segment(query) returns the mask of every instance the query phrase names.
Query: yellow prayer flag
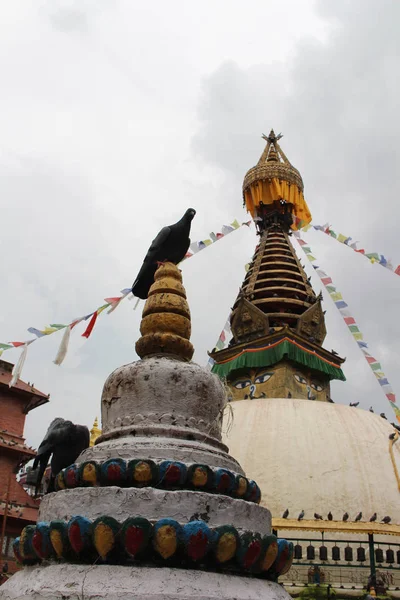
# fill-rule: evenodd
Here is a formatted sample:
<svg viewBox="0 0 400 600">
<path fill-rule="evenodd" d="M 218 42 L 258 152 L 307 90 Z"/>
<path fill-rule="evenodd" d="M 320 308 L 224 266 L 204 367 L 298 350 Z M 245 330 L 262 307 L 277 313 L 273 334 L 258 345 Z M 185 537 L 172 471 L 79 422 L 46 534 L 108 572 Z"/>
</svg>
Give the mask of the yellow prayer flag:
<svg viewBox="0 0 400 600">
<path fill-rule="evenodd" d="M 202 240 L 202 242 L 206 245 L 204 246 L 208 246 L 212 244 L 212 241 L 209 239 L 204 239 L 206 240 Z"/>
<path fill-rule="evenodd" d="M 307 232 L 312 226 L 311 224 L 307 224 L 306 226 L 301 229 L 302 231 Z"/>
<path fill-rule="evenodd" d="M 342 234 L 339 233 L 337 237 L 337 239 L 339 242 L 344 243 L 348 238 Z"/>
<path fill-rule="evenodd" d="M 360 332 L 355 332 L 357 333 L 352 333 L 353 336 L 356 341 L 360 341 L 363 340 L 363 334 Z"/>
<path fill-rule="evenodd" d="M 45 326 L 42 332 L 45 335 L 49 335 L 53 333 L 54 332 L 58 331 L 58 328 L 51 327 Z"/>
<path fill-rule="evenodd" d="M 330 295 L 333 301 L 336 302 L 340 300 L 343 300 L 343 298 L 340 292 L 332 292 Z"/>
<path fill-rule="evenodd" d="M 240 227 L 240 225 L 238 221 L 237 220 L 236 218 L 231 224 L 232 228 L 233 226 L 235 230 L 236 229 Z"/>
</svg>

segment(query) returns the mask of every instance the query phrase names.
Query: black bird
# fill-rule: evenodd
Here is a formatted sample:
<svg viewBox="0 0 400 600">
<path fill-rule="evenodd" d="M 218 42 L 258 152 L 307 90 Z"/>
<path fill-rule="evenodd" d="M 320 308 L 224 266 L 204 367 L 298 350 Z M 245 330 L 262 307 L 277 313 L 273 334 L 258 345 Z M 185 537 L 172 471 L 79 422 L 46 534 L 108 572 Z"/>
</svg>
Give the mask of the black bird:
<svg viewBox="0 0 400 600">
<path fill-rule="evenodd" d="M 369 409 L 370 412 L 373 413 L 374 413 L 374 411 L 372 407 L 372 405 Z"/>
<path fill-rule="evenodd" d="M 43 476 L 51 455 L 51 473 L 47 493 L 54 491 L 54 483 L 56 475 L 64 468 L 74 463 L 82 451 L 89 447 L 90 437 L 88 427 L 74 424 L 62 418 L 56 418 L 51 423 L 42 442 L 39 447 L 33 465 L 33 470 L 38 469 L 35 493 L 37 496 Z"/>
<path fill-rule="evenodd" d="M 304 510 L 302 510 L 299 515 L 298 517 L 298 521 L 302 520 L 303 519 L 305 514 Z"/>
<path fill-rule="evenodd" d="M 333 355 L 338 356 L 339 356 L 337 352 L 336 351 L 332 349 L 331 352 Z"/>
<path fill-rule="evenodd" d="M 329 521 L 332 521 L 333 520 L 333 516 L 331 512 L 329 512 L 327 516 Z"/>
<path fill-rule="evenodd" d="M 386 516 L 382 519 L 382 523 L 389 524 L 391 522 L 391 518 L 390 516 Z"/>
<path fill-rule="evenodd" d="M 382 418 L 387 420 L 387 418 L 385 414 L 386 413 L 381 412 L 383 413 L 380 413 L 380 417 L 382 417 Z"/>
<path fill-rule="evenodd" d="M 286 509 L 283 514 L 282 517 L 284 519 L 286 519 L 289 515 L 289 511 L 290 510 Z"/>
<path fill-rule="evenodd" d="M 361 520 L 362 518 L 362 512 L 359 512 L 355 519 L 355 522 L 357 522 Z"/>
<path fill-rule="evenodd" d="M 395 439 L 396 435 L 395 431 L 393 434 L 392 432 L 389 436 L 390 441 L 391 440 Z"/>
<path fill-rule="evenodd" d="M 400 432 L 400 426 L 399 426 L 393 422 L 391 424 L 396 430 Z"/>
<path fill-rule="evenodd" d="M 317 520 L 323 520 L 323 517 L 317 513 L 314 513 L 314 518 Z"/>
<path fill-rule="evenodd" d="M 350 403 L 352 402 L 350 402 L 349 406 L 352 407 L 357 407 L 359 404 L 359 402 Z"/>
<path fill-rule="evenodd" d="M 371 522 L 372 522 L 376 521 L 377 517 L 377 513 L 375 512 L 371 517 L 369 520 Z"/>
<path fill-rule="evenodd" d="M 288 391 L 287 398 L 290 398 L 288 399 L 292 398 L 292 395 L 290 391 Z"/>
<path fill-rule="evenodd" d="M 345 523 L 348 519 L 349 518 L 349 514 L 346 512 L 345 512 L 342 518 L 342 519 Z"/>
<path fill-rule="evenodd" d="M 197 212 L 193 208 L 189 208 L 178 222 L 172 225 L 164 227 L 161 230 L 153 241 L 147 253 L 142 266 L 132 286 L 132 292 L 134 296 L 142 299 L 146 299 L 150 288 L 154 281 L 154 277 L 159 262 L 164 262 L 169 261 L 177 265 L 184 258 L 190 244 L 189 233 L 190 235 L 191 222 Z"/>
</svg>

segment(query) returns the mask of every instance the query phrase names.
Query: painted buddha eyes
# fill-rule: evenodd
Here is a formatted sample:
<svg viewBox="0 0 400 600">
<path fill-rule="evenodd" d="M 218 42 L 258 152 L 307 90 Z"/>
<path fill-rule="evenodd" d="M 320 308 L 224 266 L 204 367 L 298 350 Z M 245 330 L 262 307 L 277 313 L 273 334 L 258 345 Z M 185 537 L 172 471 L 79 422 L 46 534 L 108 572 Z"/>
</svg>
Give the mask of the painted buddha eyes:
<svg viewBox="0 0 400 600">
<path fill-rule="evenodd" d="M 272 377 L 273 373 L 267 372 L 268 373 L 264 373 L 256 377 L 254 381 L 255 384 L 260 384 L 264 383 L 270 379 Z"/>
<path fill-rule="evenodd" d="M 319 392 L 323 391 L 323 386 L 319 383 L 315 381 L 311 381 L 310 383 L 311 389 L 312 387 L 315 391 Z M 307 380 L 300 374 L 296 373 L 295 375 L 294 373 L 294 379 L 295 377 L 296 381 L 302 384 L 308 384 Z"/>
<path fill-rule="evenodd" d="M 237 381 L 234 385 L 235 388 L 238 389 L 243 389 L 251 385 L 251 381 L 249 380 L 243 380 L 241 381 Z"/>
<path fill-rule="evenodd" d="M 323 390 L 323 388 L 319 383 L 315 382 L 311 382 L 311 387 L 315 390 L 319 392 Z"/>
</svg>

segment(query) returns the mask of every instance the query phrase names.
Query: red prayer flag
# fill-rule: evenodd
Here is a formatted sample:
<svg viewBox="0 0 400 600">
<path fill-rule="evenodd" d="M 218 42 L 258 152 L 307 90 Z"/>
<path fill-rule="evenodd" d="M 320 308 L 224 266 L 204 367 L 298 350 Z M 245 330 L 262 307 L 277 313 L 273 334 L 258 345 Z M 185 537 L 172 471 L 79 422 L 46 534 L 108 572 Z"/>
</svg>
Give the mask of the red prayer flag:
<svg viewBox="0 0 400 600">
<path fill-rule="evenodd" d="M 111 298 L 107 298 L 103 299 L 109 304 L 113 304 L 117 302 L 123 298 L 124 297 L 109 297 Z"/>
<path fill-rule="evenodd" d="M 394 274 L 400 275 L 400 265 L 398 265 L 394 272 L 396 273 Z"/>
<path fill-rule="evenodd" d="M 344 320 L 347 325 L 357 324 L 356 323 L 356 322 L 354 318 L 352 317 L 345 317 Z"/>
<path fill-rule="evenodd" d="M 389 394 L 386 394 L 386 396 L 390 402 L 395 403 L 396 401 L 395 394 L 391 393 L 387 393 Z"/>
<path fill-rule="evenodd" d="M 331 278 L 329 277 L 324 277 L 326 278 L 321 278 L 321 280 L 324 285 L 329 285 L 327 284 L 333 283 Z"/>
<path fill-rule="evenodd" d="M 365 356 L 366 359 L 369 364 L 373 364 L 372 363 L 378 362 L 374 357 L 370 356 Z"/>
<path fill-rule="evenodd" d="M 226 338 L 226 336 L 224 330 L 222 330 L 220 336 L 219 335 L 219 340 L 222 340 L 220 341 L 225 342 Z"/>
<path fill-rule="evenodd" d="M 363 249 L 355 249 L 355 252 L 363 254 L 365 254 L 365 250 Z"/>
<path fill-rule="evenodd" d="M 24 342 L 8 342 L 11 344 L 15 347 L 19 347 L 24 345 L 26 343 Z"/>
<path fill-rule="evenodd" d="M 97 319 L 98 314 L 97 311 L 92 315 L 92 317 L 85 331 L 82 335 L 82 337 L 84 337 L 89 338 L 89 337 L 91 334 Z"/>
</svg>

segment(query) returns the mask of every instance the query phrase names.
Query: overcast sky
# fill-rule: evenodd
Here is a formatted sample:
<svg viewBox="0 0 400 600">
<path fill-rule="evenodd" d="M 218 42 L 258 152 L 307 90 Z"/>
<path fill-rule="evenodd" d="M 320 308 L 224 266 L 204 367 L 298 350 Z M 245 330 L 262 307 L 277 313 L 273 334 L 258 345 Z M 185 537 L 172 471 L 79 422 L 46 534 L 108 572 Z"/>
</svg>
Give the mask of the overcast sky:
<svg viewBox="0 0 400 600">
<path fill-rule="evenodd" d="M 389 0 L 248 0 L 141 2 L 129 0 L 27 0 L 2 4 L 0 23 L 0 172 L 2 309 L 0 313 L 0 342 L 29 339 L 28 326 L 40 328 L 52 322 L 68 322 L 95 309 L 108 297 L 131 285 L 151 240 L 162 226 L 176 221 L 190 205 L 198 211 L 192 227 L 192 240 L 199 240 L 234 219 L 247 220 L 242 208 L 241 185 L 245 172 L 257 162 L 264 146 L 261 133 L 283 132 L 282 148 L 304 177 L 305 195 L 316 223 L 330 222 L 333 228 L 400 263 L 398 236 L 399 200 L 399 150 L 398 85 L 400 3 Z M 73 331 L 69 354 L 61 368 L 53 364 L 62 333 L 42 339 L 30 347 L 22 378 L 52 396 L 49 404 L 32 412 L 27 419 L 26 435 L 28 443 L 37 447 L 50 420 L 59 415 L 90 426 L 100 411 L 101 390 L 107 375 L 118 366 L 136 359 L 134 344 L 139 334 L 140 310 L 133 311 L 133 302 L 125 301 L 110 317 L 103 313 L 89 341 L 80 336 L 85 326 Z M 329 273 L 343 295 L 375 355 L 400 398 L 400 278 L 316 231 L 305 234 L 322 268 Z M 204 366 L 232 306 L 256 242 L 254 227 L 241 229 L 184 263 L 183 274 L 191 308 L 196 361 Z M 324 346 L 348 358 L 344 366 L 348 382 L 334 382 L 332 395 L 335 402 L 359 401 L 362 408 L 391 413 L 383 393 L 329 297 L 325 298 L 328 335 Z M 15 363 L 20 353 L 13 349 L 2 356 Z"/>
</svg>

